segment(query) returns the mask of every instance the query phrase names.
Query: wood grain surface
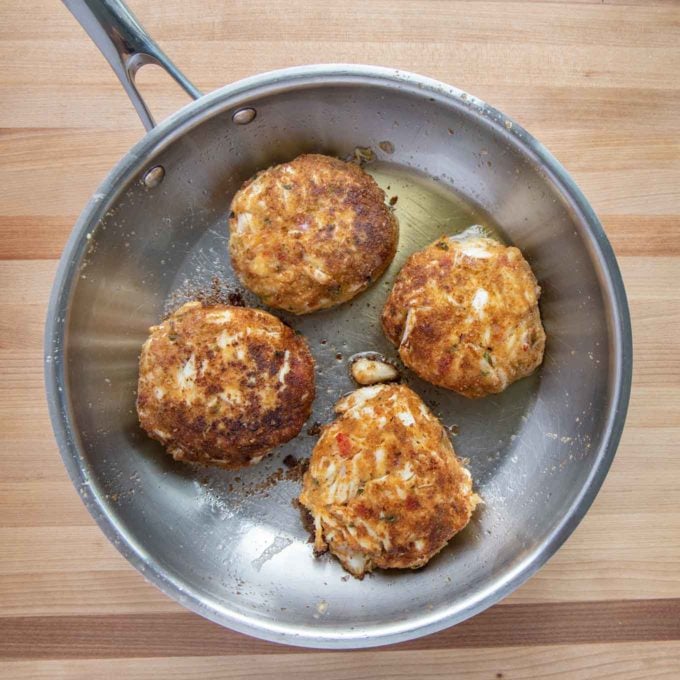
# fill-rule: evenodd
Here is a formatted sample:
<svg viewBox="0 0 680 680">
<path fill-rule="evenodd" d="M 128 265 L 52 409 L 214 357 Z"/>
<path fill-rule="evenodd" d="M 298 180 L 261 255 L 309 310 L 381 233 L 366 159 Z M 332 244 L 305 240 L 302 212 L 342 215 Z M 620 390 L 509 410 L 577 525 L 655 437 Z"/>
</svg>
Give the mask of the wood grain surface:
<svg viewBox="0 0 680 680">
<path fill-rule="evenodd" d="M 460 626 L 413 642 L 377 650 L 337 653 L 308 651 L 269 644 L 227 631 L 186 611 L 144 581 L 99 532 L 67 478 L 51 433 L 43 391 L 42 336 L 47 300 L 58 257 L 79 211 L 107 172 L 144 131 L 107 63 L 63 6 L 53 0 L 0 0 L 0 507 L 0 676 L 15 678 L 444 678 L 483 679 L 548 678 L 677 679 L 680 669 L 680 3 L 672 1 L 474 2 L 441 0 L 337 1 L 130 0 L 131 9 L 203 92 L 262 70 L 320 61 L 374 63 L 423 73 L 465 89 L 508 113 L 541 139 L 574 176 L 601 218 L 620 261 L 632 311 L 635 352 L 633 392 L 626 429 L 610 474 L 588 517 L 545 568 L 503 602 Z M 142 88 L 159 118 L 184 104 L 184 95 L 156 69 L 147 66 L 139 75 Z"/>
</svg>

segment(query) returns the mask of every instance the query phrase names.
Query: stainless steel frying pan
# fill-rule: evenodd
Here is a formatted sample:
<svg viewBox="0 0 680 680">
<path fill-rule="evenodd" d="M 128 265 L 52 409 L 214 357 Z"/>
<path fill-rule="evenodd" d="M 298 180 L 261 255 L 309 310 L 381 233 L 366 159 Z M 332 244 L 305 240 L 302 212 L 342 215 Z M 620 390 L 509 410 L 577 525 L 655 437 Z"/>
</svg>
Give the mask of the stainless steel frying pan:
<svg viewBox="0 0 680 680">
<path fill-rule="evenodd" d="M 112 170 L 84 210 L 65 248 L 55 282 L 46 327 L 46 383 L 53 425 L 66 467 L 84 502 L 107 536 L 145 577 L 185 606 L 221 624 L 269 640 L 304 646 L 339 648 L 371 646 L 405 640 L 453 625 L 498 601 L 530 577 L 568 537 L 590 506 L 612 461 L 624 423 L 631 381 L 631 336 L 625 292 L 612 250 L 592 209 L 560 164 L 518 124 L 473 96 L 422 76 L 369 66 L 325 65 L 286 69 L 249 78 L 204 96 L 175 68 L 120 1 L 66 0 L 67 5 L 113 66 L 149 132 Z M 312 420 L 328 421 L 334 400 L 352 387 L 345 358 L 364 349 L 392 354 L 377 320 L 391 281 L 408 254 L 439 236 L 480 223 L 522 248 L 543 287 L 542 312 L 549 339 L 544 365 L 536 375 L 512 386 L 502 394 L 473 402 L 404 375 L 448 426 L 457 425 L 456 452 L 467 458 L 485 504 L 468 528 L 422 571 L 375 574 L 361 582 L 348 578 L 332 558 L 315 560 L 292 501 L 298 484 L 289 478 L 267 486 L 286 455 L 307 456 L 316 438 L 303 434 L 258 466 L 241 473 L 196 470 L 174 462 L 138 430 L 134 406 L 138 353 L 149 325 L 215 278 L 234 282 L 227 252 L 227 212 L 232 193 L 255 171 L 311 150 L 346 157 L 358 147 L 372 148 L 376 159 L 365 166 L 397 201 L 402 236 L 397 258 L 382 280 L 356 300 L 335 310 L 288 320 L 308 338 L 318 366 L 318 395 Z M 163 67 L 195 100 L 156 127 L 133 82 L 137 68 L 150 61 Z"/>
</svg>

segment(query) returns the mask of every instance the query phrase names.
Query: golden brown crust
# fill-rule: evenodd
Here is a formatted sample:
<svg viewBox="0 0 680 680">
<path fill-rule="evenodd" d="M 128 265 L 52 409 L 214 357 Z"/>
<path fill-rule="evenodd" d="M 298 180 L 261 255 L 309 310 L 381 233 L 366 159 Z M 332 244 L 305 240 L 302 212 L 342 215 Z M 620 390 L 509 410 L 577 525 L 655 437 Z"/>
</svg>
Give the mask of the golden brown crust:
<svg viewBox="0 0 680 680">
<path fill-rule="evenodd" d="M 472 398 L 502 391 L 511 383 L 532 373 L 542 361 L 545 343 L 545 335 L 538 306 L 540 289 L 528 263 L 517 248 L 505 246 L 488 238 L 458 240 L 441 237 L 433 244 L 411 256 L 400 272 L 382 313 L 382 325 L 387 338 L 397 347 L 404 363 L 425 380 Z"/>
<path fill-rule="evenodd" d="M 315 520 L 315 551 L 330 550 L 349 572 L 359 577 L 376 568 L 417 568 L 422 566 L 458 532 L 466 526 L 479 499 L 473 491 L 471 476 L 457 458 L 443 427 L 418 396 L 406 386 L 391 384 L 361 388 L 339 401 L 335 408 L 340 417 L 324 428 L 312 455 L 299 500 Z"/>
<path fill-rule="evenodd" d="M 235 196 L 231 204 L 229 249 L 234 268 L 242 282 L 268 305 L 298 314 L 304 314 L 345 302 L 366 288 L 383 273 L 395 255 L 398 237 L 398 225 L 392 212 L 385 204 L 385 194 L 370 176 L 356 165 L 323 155 L 307 154 L 259 173 L 245 183 Z"/>
<path fill-rule="evenodd" d="M 161 442 L 175 459 L 236 469 L 254 463 L 274 447 L 296 436 L 309 416 L 314 395 L 314 363 L 305 340 L 275 317 L 261 310 L 223 305 L 205 306 L 198 301 L 183 306 L 159 325 L 152 327 L 141 352 L 137 404 L 137 409 L 141 425 L 151 437 Z"/>
</svg>

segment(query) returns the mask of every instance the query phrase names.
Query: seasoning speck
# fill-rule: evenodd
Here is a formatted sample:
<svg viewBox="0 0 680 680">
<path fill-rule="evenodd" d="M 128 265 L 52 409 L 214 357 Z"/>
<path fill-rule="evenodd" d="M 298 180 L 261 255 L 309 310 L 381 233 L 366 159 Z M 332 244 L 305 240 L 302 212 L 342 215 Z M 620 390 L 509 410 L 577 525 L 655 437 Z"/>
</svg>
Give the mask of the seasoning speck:
<svg viewBox="0 0 680 680">
<path fill-rule="evenodd" d="M 360 165 L 375 160 L 375 154 L 373 150 L 369 147 L 356 147 L 353 154 L 353 160 Z"/>
<path fill-rule="evenodd" d="M 319 434 L 321 430 L 321 424 L 317 421 L 315 421 L 307 430 L 307 434 L 310 436 L 315 436 Z"/>
</svg>

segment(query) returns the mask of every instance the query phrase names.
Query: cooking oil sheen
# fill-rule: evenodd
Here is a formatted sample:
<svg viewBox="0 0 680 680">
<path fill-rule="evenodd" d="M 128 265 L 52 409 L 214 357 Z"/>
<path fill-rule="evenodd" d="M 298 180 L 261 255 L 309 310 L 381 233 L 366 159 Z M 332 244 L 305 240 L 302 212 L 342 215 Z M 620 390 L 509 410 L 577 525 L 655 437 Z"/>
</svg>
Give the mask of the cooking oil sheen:
<svg viewBox="0 0 680 680">
<path fill-rule="evenodd" d="M 501 234 L 489 217 L 476 207 L 464 201 L 448 186 L 416 171 L 392 164 L 379 162 L 369 164 L 364 167 L 384 191 L 388 202 L 394 202 L 394 210 L 400 226 L 399 245 L 397 254 L 390 268 L 390 273 L 401 268 L 410 254 L 427 246 L 441 236 L 485 236 L 505 242 Z"/>
</svg>

